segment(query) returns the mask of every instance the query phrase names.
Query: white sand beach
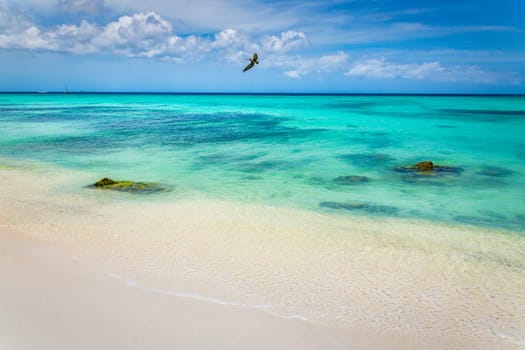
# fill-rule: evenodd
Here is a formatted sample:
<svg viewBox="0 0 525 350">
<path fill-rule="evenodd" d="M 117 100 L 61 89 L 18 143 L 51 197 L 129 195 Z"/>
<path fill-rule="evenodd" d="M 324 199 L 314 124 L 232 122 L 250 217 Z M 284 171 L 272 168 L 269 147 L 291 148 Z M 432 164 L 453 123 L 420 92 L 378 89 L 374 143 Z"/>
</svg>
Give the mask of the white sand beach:
<svg viewBox="0 0 525 350">
<path fill-rule="evenodd" d="M 405 349 L 409 348 L 456 349 L 476 348 L 497 349 L 517 349 L 525 347 L 525 235 L 511 232 L 397 219 L 379 219 L 325 214 L 296 209 L 192 198 L 178 201 L 133 197 L 129 194 L 99 191 L 82 187 L 97 180 L 93 175 L 42 166 L 12 165 L 0 169 L 0 308 L 0 346 L 7 349 L 107 349 L 124 348 L 269 349 L 349 349 Z"/>
</svg>

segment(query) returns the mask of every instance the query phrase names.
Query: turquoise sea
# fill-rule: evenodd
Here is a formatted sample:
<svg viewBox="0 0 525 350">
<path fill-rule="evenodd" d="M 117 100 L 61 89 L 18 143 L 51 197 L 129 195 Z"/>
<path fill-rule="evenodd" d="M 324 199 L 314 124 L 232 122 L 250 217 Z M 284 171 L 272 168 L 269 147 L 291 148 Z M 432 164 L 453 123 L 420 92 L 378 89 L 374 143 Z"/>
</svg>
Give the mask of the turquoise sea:
<svg viewBox="0 0 525 350">
<path fill-rule="evenodd" d="M 93 173 L 93 182 L 103 177 L 162 183 L 174 189 L 170 192 L 146 196 L 148 200 L 175 200 L 196 196 L 225 200 L 295 207 L 341 215 L 390 216 L 494 227 L 525 231 L 525 96 L 331 95 L 235 95 L 193 94 L 0 94 L 0 158 L 36 160 Z M 418 162 L 428 160 L 448 168 L 428 174 L 406 169 Z M 121 193 L 124 200 L 145 200 L 145 196 Z M 92 191 L 79 186 L 78 191 Z"/>
</svg>

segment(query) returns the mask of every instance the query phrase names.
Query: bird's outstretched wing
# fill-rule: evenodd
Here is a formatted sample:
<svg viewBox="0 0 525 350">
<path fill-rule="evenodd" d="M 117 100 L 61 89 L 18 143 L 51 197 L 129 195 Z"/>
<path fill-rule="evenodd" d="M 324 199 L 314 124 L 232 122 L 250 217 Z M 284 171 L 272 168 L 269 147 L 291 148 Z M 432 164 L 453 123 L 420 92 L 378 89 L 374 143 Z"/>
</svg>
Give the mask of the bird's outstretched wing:
<svg viewBox="0 0 525 350">
<path fill-rule="evenodd" d="M 243 72 L 245 72 L 250 69 L 256 64 L 254 63 L 256 62 L 252 61 L 243 69 Z"/>
</svg>

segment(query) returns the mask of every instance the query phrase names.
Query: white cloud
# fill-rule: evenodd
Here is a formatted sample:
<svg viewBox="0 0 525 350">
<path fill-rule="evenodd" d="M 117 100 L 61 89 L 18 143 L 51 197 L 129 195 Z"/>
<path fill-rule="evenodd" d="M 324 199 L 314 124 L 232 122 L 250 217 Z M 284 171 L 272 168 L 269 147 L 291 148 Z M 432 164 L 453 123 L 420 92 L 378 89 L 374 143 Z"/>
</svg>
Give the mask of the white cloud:
<svg viewBox="0 0 525 350">
<path fill-rule="evenodd" d="M 167 49 L 170 42 L 174 43 L 178 42 L 177 37 L 173 34 L 171 24 L 154 12 L 150 11 L 145 13 L 138 13 L 131 16 L 122 16 L 117 21 L 107 24 L 104 29 L 100 34 L 93 37 L 92 44 L 99 50 L 107 49 L 112 50 L 116 53 L 131 57 L 153 57 L 163 53 Z"/>
<path fill-rule="evenodd" d="M 4 48 L 6 47 L 18 49 L 37 49 L 47 44 L 45 40 L 41 36 L 39 29 L 34 26 L 31 26 L 24 30 L 18 35 L 0 34 L 0 48 Z"/>
<path fill-rule="evenodd" d="M 83 20 L 80 25 L 64 24 L 43 31 L 27 20 L 20 20 L 18 26 L 14 26 L 9 16 L 0 18 L 4 25 L 19 29 L 0 34 L 0 48 L 8 49 L 13 48 L 60 52 L 76 54 L 101 53 L 121 55 L 128 57 L 139 57 L 169 59 L 177 62 L 202 59 L 203 55 L 212 51 L 218 53 L 221 59 L 232 62 L 240 62 L 251 56 L 256 51 L 266 56 L 271 52 L 289 51 L 301 47 L 307 42 L 306 36 L 303 32 L 289 31 L 263 38 L 252 37 L 246 33 L 230 28 L 217 32 L 213 37 L 192 35 L 188 36 L 182 36 L 175 34 L 172 24 L 154 11 L 146 11 L 124 16 L 102 26 Z"/>
<path fill-rule="evenodd" d="M 285 71 L 284 75 L 291 78 L 298 79 L 302 77 L 302 75 L 304 74 L 297 70 L 295 70 Z"/>
<path fill-rule="evenodd" d="M 299 48 L 307 46 L 308 42 L 305 33 L 291 30 L 282 33 L 279 37 L 274 35 L 267 37 L 263 39 L 263 48 L 268 51 L 279 52 L 287 51 L 293 49 Z"/>
<path fill-rule="evenodd" d="M 319 62 L 319 67 L 324 70 L 339 67 L 344 64 L 348 63 L 348 55 L 342 51 L 340 51 L 335 54 L 331 55 L 325 55 L 320 57 Z"/>
<path fill-rule="evenodd" d="M 245 33 L 240 32 L 234 29 L 228 28 L 214 35 L 214 40 L 211 46 L 214 49 L 223 51 L 223 56 L 227 61 L 234 62 L 240 62 L 247 59 L 247 57 L 251 57 L 252 53 L 255 52 L 260 51 L 260 45 L 258 44 Z"/>
<path fill-rule="evenodd" d="M 444 69 L 439 62 L 427 62 L 420 64 L 401 64 L 388 62 L 383 58 L 379 59 L 370 59 L 355 63 L 350 70 L 344 74 L 348 76 L 357 76 L 382 79 L 384 78 L 423 79 L 427 77 L 444 71 Z"/>
<path fill-rule="evenodd" d="M 0 48 L 9 48 L 64 52 L 76 54 L 82 54 L 102 52 L 122 55 L 128 57 L 158 57 L 196 50 L 202 50 L 199 39 L 192 36 L 182 38 L 173 33 L 171 24 L 153 11 L 139 13 L 129 16 L 124 16 L 102 27 L 83 20 L 80 25 L 67 25 L 63 24 L 43 32 L 34 25 L 26 24 L 27 28 L 9 33 L 0 35 Z"/>
<path fill-rule="evenodd" d="M 42 40 L 40 47 L 34 47 L 37 49 L 47 48 L 48 50 L 59 51 L 63 51 L 73 53 L 89 53 L 99 51 L 92 43 L 92 39 L 101 33 L 101 30 L 96 26 L 86 21 L 82 21 L 80 26 L 72 25 L 60 25 L 53 31 L 41 34 Z"/>
<path fill-rule="evenodd" d="M 169 19 L 177 22 L 184 31 L 204 33 L 216 33 L 228 27 L 247 32 L 255 32 L 278 33 L 287 29 L 295 29 L 300 26 L 309 27 L 311 23 L 320 25 L 325 28 L 336 23 L 348 23 L 348 14 L 339 12 L 324 13 L 324 9 L 331 6 L 331 1 L 301 1 L 293 0 L 289 1 L 231 0 L 192 0 L 188 1 L 176 0 L 150 0 L 146 1 L 128 0 L 0 0 L 5 3 L 31 14 L 35 17 L 57 19 L 57 13 L 93 15 L 101 14 L 97 21 L 108 14 L 115 15 L 138 13 L 151 10 Z"/>
<path fill-rule="evenodd" d="M 328 72 L 337 70 L 345 67 L 348 63 L 348 55 L 342 51 L 340 51 L 334 54 L 325 55 L 318 57 L 305 58 L 291 57 L 286 57 L 279 62 L 279 66 L 288 67 L 292 67 L 295 68 L 284 72 L 285 76 L 297 79 L 313 72 Z"/>
<path fill-rule="evenodd" d="M 345 74 L 346 76 L 379 79 L 395 79 L 418 80 L 426 80 L 446 82 L 473 82 L 489 84 L 503 82 L 509 82 L 515 84 L 519 84 L 521 80 L 516 74 L 505 72 L 494 72 L 485 70 L 477 66 L 465 66 L 457 65 L 445 66 L 436 61 L 432 62 L 416 63 L 396 63 L 388 61 L 384 58 L 378 59 L 374 58 L 355 62 Z"/>
<path fill-rule="evenodd" d="M 233 46 L 237 47 L 242 46 L 248 41 L 246 35 L 240 34 L 237 30 L 229 28 L 222 31 L 214 35 L 215 40 L 214 41 L 214 46 L 219 48 L 224 47 L 229 47 Z"/>
</svg>

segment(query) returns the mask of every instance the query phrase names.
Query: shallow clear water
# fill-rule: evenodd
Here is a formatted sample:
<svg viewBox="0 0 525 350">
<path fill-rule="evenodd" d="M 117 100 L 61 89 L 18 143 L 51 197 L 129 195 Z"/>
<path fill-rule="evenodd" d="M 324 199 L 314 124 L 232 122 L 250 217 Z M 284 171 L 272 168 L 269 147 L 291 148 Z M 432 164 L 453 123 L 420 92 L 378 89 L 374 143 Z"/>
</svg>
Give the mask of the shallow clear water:
<svg viewBox="0 0 525 350">
<path fill-rule="evenodd" d="M 174 199 L 196 195 L 222 199 L 290 206 L 335 213 L 408 217 L 525 230 L 525 97 L 452 96 L 351 96 L 217 95 L 39 94 L 0 94 L 0 157 L 35 159 L 96 174 L 94 181 L 101 177 L 158 182 L 174 186 L 175 190 L 161 198 Z M 454 167 L 451 171 L 428 176 L 398 168 L 430 159 L 436 164 Z"/>
</svg>

